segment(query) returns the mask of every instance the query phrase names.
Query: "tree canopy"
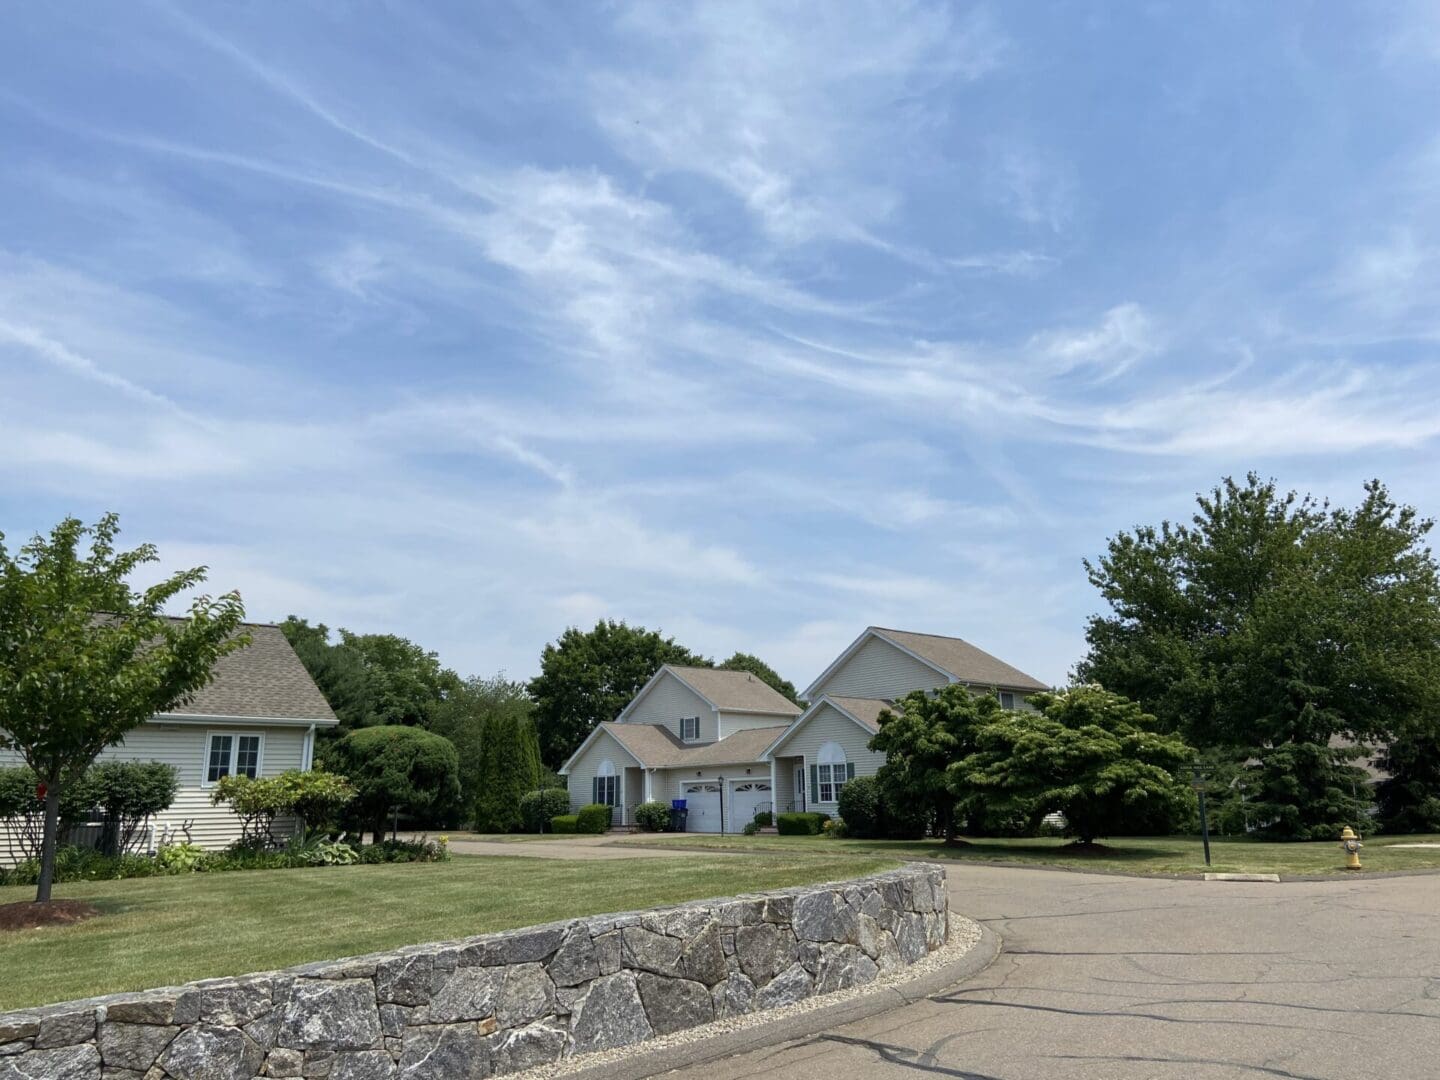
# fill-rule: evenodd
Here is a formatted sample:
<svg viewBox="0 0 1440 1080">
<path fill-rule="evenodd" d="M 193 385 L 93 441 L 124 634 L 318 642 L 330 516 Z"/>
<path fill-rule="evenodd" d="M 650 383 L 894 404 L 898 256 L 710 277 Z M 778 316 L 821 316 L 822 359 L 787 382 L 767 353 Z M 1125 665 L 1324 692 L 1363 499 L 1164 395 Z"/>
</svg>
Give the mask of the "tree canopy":
<svg viewBox="0 0 1440 1080">
<path fill-rule="evenodd" d="M 660 667 L 666 663 L 710 666 L 710 661 L 657 632 L 605 619 L 589 631 L 569 627 L 556 642 L 544 646 L 540 674 L 529 682 L 529 691 L 535 703 L 534 722 L 544 763 L 551 768 L 559 768 L 580 745 L 597 723 L 613 720 Z"/>
<path fill-rule="evenodd" d="M 492 723 L 502 727 L 512 721 L 517 732 L 523 732 L 534 744 L 534 733 L 531 718 L 533 707 L 524 683 L 498 675 L 491 677 L 474 677 L 467 679 L 436 708 L 429 728 L 447 738 L 456 746 L 460 765 L 461 805 L 467 815 L 475 811 L 482 781 L 483 753 L 486 737 Z M 521 791 L 528 791 L 539 782 L 529 783 L 527 773 L 527 784 Z"/>
<path fill-rule="evenodd" d="M 959 798 L 978 794 L 995 811 L 1026 817 L 1036 825 L 1045 814 L 1060 811 L 1082 844 L 1106 835 L 1170 831 L 1187 816 L 1192 793 L 1180 776 L 1195 754 L 1180 737 L 1156 732 L 1156 720 L 1133 701 L 1095 686 L 1079 686 L 1063 692 L 1032 695 L 1029 701 L 1038 711 L 1000 711 L 975 731 L 977 751 L 950 766 L 950 786 Z"/>
<path fill-rule="evenodd" d="M 37 536 L 14 553 L 7 549 L 0 533 L 0 746 L 15 748 L 45 787 L 44 840 L 37 900 L 50 899 L 60 801 L 67 787 L 77 783 L 98 754 L 157 713 L 169 711 L 210 681 L 218 658 L 249 643 L 239 631 L 244 609 L 238 593 L 195 599 L 184 618 L 166 618 L 164 605 L 206 580 L 204 567 L 180 571 L 143 590 L 129 584 L 133 573 L 160 558 L 153 544 L 118 551 L 119 518 L 111 513 L 91 527 L 72 517 L 62 521 L 46 536 Z"/>
<path fill-rule="evenodd" d="M 979 811 L 977 791 L 951 785 L 950 767 L 976 751 L 978 730 L 1004 713 L 994 695 L 973 693 L 966 685 L 956 683 L 944 687 L 932 694 L 921 691 L 909 693 L 892 708 L 879 714 L 879 731 L 870 739 L 869 748 L 887 755 L 876 776 L 886 807 L 922 807 L 944 833 L 947 844 L 956 841 L 957 812 Z"/>
<path fill-rule="evenodd" d="M 1435 560 L 1424 541 L 1433 523 L 1393 501 L 1380 481 L 1368 482 L 1359 505 L 1349 510 L 1290 492 L 1250 474 L 1243 483 L 1227 478 L 1199 502 L 1189 524 L 1137 527 L 1110 540 L 1105 554 L 1085 568 L 1111 610 L 1092 617 L 1087 627 L 1088 655 L 1077 668 L 1077 676 L 1132 698 L 1157 717 L 1161 728 L 1246 765 L 1243 781 L 1248 810 L 1275 834 L 1300 838 L 1334 836 L 1343 824 L 1357 824 L 1369 800 L 1354 761 L 1435 712 L 1440 695 L 1440 591 Z"/>
<path fill-rule="evenodd" d="M 291 615 L 280 627 L 337 715 L 342 732 L 375 725 L 404 725 L 428 727 L 443 702 L 461 687 L 460 677 L 440 664 L 437 654 L 394 634 L 358 634 L 342 628 L 333 642 L 328 627 Z"/>
<path fill-rule="evenodd" d="M 454 812 L 459 799 L 459 760 L 454 746 L 443 736 L 407 725 L 382 725 L 354 730 L 327 749 L 327 767 L 346 778 L 356 791 L 353 806 L 362 823 L 371 829 L 375 842 L 381 841 L 392 809 L 428 820 L 442 818 Z"/>
</svg>

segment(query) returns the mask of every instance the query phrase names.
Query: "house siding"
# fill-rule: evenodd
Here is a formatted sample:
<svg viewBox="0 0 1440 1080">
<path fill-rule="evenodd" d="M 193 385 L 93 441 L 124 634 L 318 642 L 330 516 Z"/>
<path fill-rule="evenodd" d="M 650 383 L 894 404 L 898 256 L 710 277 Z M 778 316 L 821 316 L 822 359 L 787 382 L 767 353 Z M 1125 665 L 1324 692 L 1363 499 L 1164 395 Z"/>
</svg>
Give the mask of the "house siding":
<svg viewBox="0 0 1440 1080">
<path fill-rule="evenodd" d="M 762 714 L 727 712 L 722 710 L 718 716 L 720 736 L 722 739 L 738 731 L 770 727 L 788 726 L 796 719 L 796 714 Z"/>
<path fill-rule="evenodd" d="M 188 842 L 210 850 L 221 849 L 241 837 L 240 819 L 225 805 L 211 806 L 211 788 L 202 786 L 208 732 L 237 732 L 264 735 L 259 775 L 271 776 L 302 767 L 307 727 L 228 726 L 220 720 L 211 725 L 150 722 L 129 733 L 122 742 L 101 752 L 97 760 L 158 761 L 176 766 L 181 784 L 174 803 L 167 811 L 152 818 L 154 841 Z M 0 825 L 0 864 L 11 865 L 23 857 L 13 830 Z M 280 839 L 293 834 L 296 823 L 292 818 L 277 819 L 273 830 Z M 14 750 L 0 750 L 0 767 L 24 764 L 21 755 Z"/>
<path fill-rule="evenodd" d="M 571 762 L 567 778 L 567 784 L 572 814 L 592 801 L 593 781 L 602 762 L 607 759 L 614 765 L 617 775 L 623 778 L 619 794 L 620 806 L 614 817 L 614 824 L 628 823 L 624 808 L 643 800 L 643 791 L 629 791 L 634 775 L 626 770 L 639 768 L 640 764 L 612 735 L 602 730 L 588 747 Z"/>
<path fill-rule="evenodd" d="M 681 717 L 699 716 L 699 742 L 713 742 L 719 739 L 716 713 L 707 702 L 671 672 L 666 671 L 650 690 L 641 697 L 632 712 L 624 718 L 626 723 L 663 724 L 679 738 Z"/>
<path fill-rule="evenodd" d="M 867 748 L 872 734 L 827 703 L 821 706 L 800 729 L 792 734 L 775 753 L 780 769 L 793 768 L 793 758 L 803 758 L 808 779 L 810 765 L 817 761 L 820 747 L 831 740 L 841 746 L 848 762 L 855 764 L 855 777 L 873 776 L 885 760 L 885 756 Z M 838 808 L 836 801 L 825 803 L 817 801 L 815 792 L 809 792 L 806 808 L 836 815 Z"/>
<path fill-rule="evenodd" d="M 944 675 L 910 656 L 889 642 L 872 636 L 822 683 L 815 685 L 810 698 L 815 700 L 824 695 L 894 700 L 912 691 L 933 689 L 946 685 L 950 680 Z"/>
</svg>

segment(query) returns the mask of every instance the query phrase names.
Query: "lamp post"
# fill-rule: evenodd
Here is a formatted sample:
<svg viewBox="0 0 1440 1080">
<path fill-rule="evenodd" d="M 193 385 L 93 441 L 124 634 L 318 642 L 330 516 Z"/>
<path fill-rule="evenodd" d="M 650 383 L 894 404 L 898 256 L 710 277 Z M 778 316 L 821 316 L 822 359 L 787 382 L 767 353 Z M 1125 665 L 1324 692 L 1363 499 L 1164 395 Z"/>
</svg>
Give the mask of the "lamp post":
<svg viewBox="0 0 1440 1080">
<path fill-rule="evenodd" d="M 1198 795 L 1205 864 L 1208 868 L 1211 864 L 1211 860 L 1206 801 L 1206 782 L 1209 772 L 1197 761 L 1192 766 L 1192 786 Z"/>
<path fill-rule="evenodd" d="M 720 831 L 722 835 L 725 833 L 725 817 L 726 787 L 726 781 L 723 775 L 718 777 L 720 793 L 719 792 L 720 814 Z"/>
</svg>

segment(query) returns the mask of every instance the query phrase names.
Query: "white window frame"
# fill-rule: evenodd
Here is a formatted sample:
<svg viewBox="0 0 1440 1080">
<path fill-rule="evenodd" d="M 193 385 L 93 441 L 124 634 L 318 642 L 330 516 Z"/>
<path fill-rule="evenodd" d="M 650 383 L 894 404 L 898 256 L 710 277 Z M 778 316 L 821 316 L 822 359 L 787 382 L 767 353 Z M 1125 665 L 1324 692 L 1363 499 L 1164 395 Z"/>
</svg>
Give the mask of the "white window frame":
<svg viewBox="0 0 1440 1080">
<path fill-rule="evenodd" d="M 820 749 L 817 755 L 817 783 L 816 802 L 823 804 L 838 802 L 838 797 L 848 777 L 848 765 L 843 747 L 834 742 L 826 742 Z"/>
<path fill-rule="evenodd" d="M 206 788 L 212 787 L 219 781 L 210 779 L 211 748 L 213 740 L 219 737 L 227 737 L 231 739 L 229 755 L 226 761 L 223 776 L 234 776 L 236 761 L 239 752 L 239 739 L 247 737 L 257 739 L 255 775 L 257 779 L 263 775 L 264 763 L 265 740 L 263 731 L 226 730 L 207 730 L 201 767 L 201 787 Z"/>
<path fill-rule="evenodd" d="M 685 742 L 695 742 L 700 740 L 700 716 L 680 717 L 680 732 L 681 740 Z M 693 724 L 693 732 L 687 734 L 687 726 Z"/>
<path fill-rule="evenodd" d="M 997 691 L 1000 706 L 1004 709 L 1013 710 L 1017 707 L 1017 697 L 1013 691 Z"/>
<path fill-rule="evenodd" d="M 596 771 L 597 784 L 595 793 L 597 802 L 612 807 L 620 806 L 619 777 L 614 763 L 608 759 L 603 759 Z"/>
</svg>

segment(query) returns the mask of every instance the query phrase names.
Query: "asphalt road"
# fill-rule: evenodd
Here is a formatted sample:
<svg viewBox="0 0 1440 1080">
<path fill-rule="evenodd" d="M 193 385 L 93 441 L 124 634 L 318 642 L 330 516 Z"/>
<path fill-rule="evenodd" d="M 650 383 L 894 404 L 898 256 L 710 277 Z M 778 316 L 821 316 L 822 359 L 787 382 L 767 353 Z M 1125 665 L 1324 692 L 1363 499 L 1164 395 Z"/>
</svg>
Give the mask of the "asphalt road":
<svg viewBox="0 0 1440 1080">
<path fill-rule="evenodd" d="M 1275 884 L 1212 883 L 1107 877 L 970 865 L 950 868 L 951 907 L 983 922 L 1005 939 L 995 964 L 969 982 L 921 1002 L 817 1035 L 669 1074 L 696 1080 L 784 1077 L 788 1080 L 868 1080 L 875 1077 L 952 1077 L 961 1080 L 1092 1080 L 1282 1078 L 1289 1080 L 1432 1080 L 1440 1076 L 1440 875 Z"/>
</svg>

